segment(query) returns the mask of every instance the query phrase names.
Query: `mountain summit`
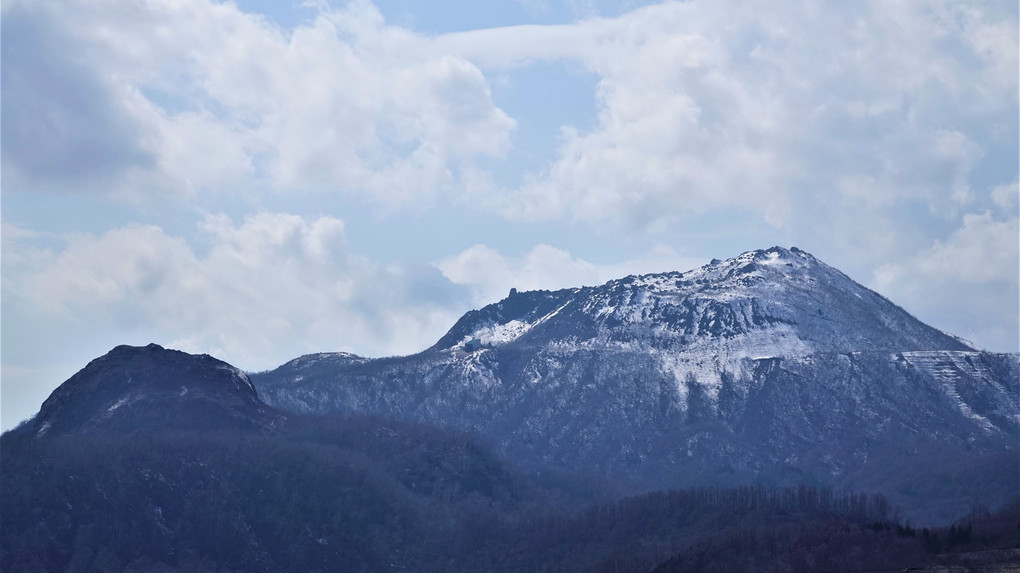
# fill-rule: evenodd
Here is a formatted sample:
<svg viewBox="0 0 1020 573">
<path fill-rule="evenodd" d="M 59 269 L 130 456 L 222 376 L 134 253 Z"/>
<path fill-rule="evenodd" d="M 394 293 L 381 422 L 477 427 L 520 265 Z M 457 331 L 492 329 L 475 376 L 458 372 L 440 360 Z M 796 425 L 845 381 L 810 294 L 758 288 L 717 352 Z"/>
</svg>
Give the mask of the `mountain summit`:
<svg viewBox="0 0 1020 573">
<path fill-rule="evenodd" d="M 476 338 L 482 344 L 497 346 L 519 341 L 523 344 L 542 344 L 551 339 L 582 346 L 641 343 L 657 349 L 681 350 L 725 356 L 801 356 L 819 352 L 932 350 L 976 350 L 959 340 L 924 324 L 899 307 L 798 248 L 774 248 L 752 251 L 725 261 L 715 260 L 700 268 L 689 271 L 626 277 L 595 287 L 521 293 L 514 291 L 504 300 L 465 315 L 434 348 L 446 349 Z"/>
<path fill-rule="evenodd" d="M 249 377 L 237 368 L 207 355 L 194 355 L 151 344 L 143 347 L 119 346 L 93 361 L 58 387 L 42 405 L 40 411 L 27 425 L 36 436 L 99 432 L 201 431 L 246 430 L 271 427 L 283 421 L 283 417 L 261 401 Z"/>
<path fill-rule="evenodd" d="M 512 292 L 504 300 L 467 313 L 432 348 L 413 356 L 370 360 L 343 353 L 304 356 L 253 378 L 268 404 L 290 410 L 365 412 L 439 424 L 481 433 L 510 455 L 609 475 L 638 489 L 733 483 L 823 483 L 853 487 L 876 474 L 910 476 L 905 464 L 938 463 L 1016 449 L 1018 430 L 1018 366 L 1016 356 L 981 352 L 956 338 L 924 324 L 885 298 L 801 250 L 772 247 L 688 271 L 627 277 L 601 285 L 552 291 Z"/>
</svg>

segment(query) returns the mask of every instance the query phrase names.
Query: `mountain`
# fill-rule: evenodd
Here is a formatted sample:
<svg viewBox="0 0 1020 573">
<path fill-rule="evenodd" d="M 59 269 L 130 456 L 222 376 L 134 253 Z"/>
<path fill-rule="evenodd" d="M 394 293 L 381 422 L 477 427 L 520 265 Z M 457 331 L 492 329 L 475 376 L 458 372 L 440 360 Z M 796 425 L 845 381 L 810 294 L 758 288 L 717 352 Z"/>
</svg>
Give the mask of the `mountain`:
<svg viewBox="0 0 1020 573">
<path fill-rule="evenodd" d="M 231 365 L 207 355 L 193 355 L 152 344 L 144 347 L 119 346 L 93 361 L 57 388 L 42 405 L 38 414 L 19 430 L 39 436 L 101 432 L 114 433 L 177 430 L 185 431 L 266 430 L 284 423 L 286 416 L 261 401 L 248 375 Z"/>
<path fill-rule="evenodd" d="M 540 508 L 571 508 L 590 497 L 565 479 L 532 480 L 467 434 L 370 416 L 285 414 L 263 403 L 247 374 L 209 355 L 194 355 L 150 344 L 144 347 L 119 346 L 91 362 L 54 391 L 34 418 L 0 437 L 0 571 L 334 571 L 449 570 L 450 556 L 469 552 L 458 540 L 477 527 L 478 520 Z"/>
<path fill-rule="evenodd" d="M 603 571 L 833 570 L 1009 567 L 1018 559 L 1018 357 L 984 352 L 921 323 L 885 299 L 799 250 L 772 248 L 682 273 L 630 277 L 595 287 L 512 294 L 501 302 L 467 314 L 434 346 L 416 355 L 375 360 L 338 352 L 300 357 L 271 372 L 249 375 L 215 358 L 150 346 L 120 346 L 93 361 L 54 391 L 35 418 L 0 437 L 0 570 L 25 571 Z"/>
<path fill-rule="evenodd" d="M 951 518 L 979 503 L 1002 503 L 1018 489 L 1015 467 L 1018 435 L 1018 357 L 982 352 L 959 339 L 924 324 L 893 303 L 803 251 L 776 247 L 747 253 L 686 272 L 633 276 L 593 287 L 512 293 L 504 300 L 466 314 L 433 347 L 414 356 L 368 359 L 346 354 L 310 354 L 253 377 L 267 403 L 288 411 L 373 413 L 477 432 L 515 460 L 591 470 L 618 480 L 627 491 L 706 485 L 817 483 L 853 487 L 863 483 L 930 518 Z M 945 471 L 951 484 L 978 466 L 998 476 L 966 494 L 949 487 L 922 496 L 914 486 L 921 472 Z"/>
</svg>

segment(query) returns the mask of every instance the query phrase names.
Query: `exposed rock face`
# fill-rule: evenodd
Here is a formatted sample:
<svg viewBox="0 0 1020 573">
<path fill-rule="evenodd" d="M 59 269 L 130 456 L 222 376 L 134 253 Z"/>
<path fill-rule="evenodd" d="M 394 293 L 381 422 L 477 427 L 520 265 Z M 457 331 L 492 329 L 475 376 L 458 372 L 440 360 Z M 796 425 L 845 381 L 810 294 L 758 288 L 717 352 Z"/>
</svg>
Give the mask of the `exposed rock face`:
<svg viewBox="0 0 1020 573">
<path fill-rule="evenodd" d="M 207 355 L 192 355 L 151 344 L 144 347 L 118 346 L 105 355 L 92 361 L 53 392 L 26 428 L 39 436 L 97 432 L 147 432 L 168 430 L 201 431 L 268 429 L 282 422 L 285 417 L 262 402 L 247 374 L 230 365 Z"/>
<path fill-rule="evenodd" d="M 595 287 L 519 293 L 466 315 L 433 347 L 415 356 L 369 360 L 348 355 L 322 354 L 302 357 L 254 378 L 268 404 L 297 411 L 353 411 L 385 414 L 481 432 L 508 453 L 614 475 L 644 487 L 755 481 L 846 483 L 870 468 L 933 456 L 972 455 L 1016 450 L 1018 435 L 1018 357 L 981 352 L 961 340 L 921 323 L 899 307 L 801 250 L 777 248 L 750 252 L 687 272 L 628 277 Z"/>
</svg>

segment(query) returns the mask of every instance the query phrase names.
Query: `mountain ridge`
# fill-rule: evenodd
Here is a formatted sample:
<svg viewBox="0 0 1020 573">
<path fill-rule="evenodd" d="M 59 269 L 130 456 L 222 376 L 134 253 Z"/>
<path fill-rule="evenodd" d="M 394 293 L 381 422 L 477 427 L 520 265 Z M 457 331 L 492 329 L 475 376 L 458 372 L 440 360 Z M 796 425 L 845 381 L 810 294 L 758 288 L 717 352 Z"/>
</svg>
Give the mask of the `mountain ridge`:
<svg viewBox="0 0 1020 573">
<path fill-rule="evenodd" d="M 198 431 L 271 431 L 287 422 L 288 413 L 369 415 L 432 425 L 477 436 L 516 464 L 597 473 L 631 494 L 665 488 L 760 484 L 779 487 L 802 484 L 858 488 L 862 483 L 927 518 L 954 518 L 974 504 L 999 505 L 1020 488 L 1015 475 L 968 497 L 945 489 L 935 496 L 909 493 L 924 467 L 941 467 L 957 476 L 979 466 L 994 474 L 1016 461 L 1020 419 L 1020 365 L 1017 355 L 983 352 L 910 316 L 905 310 L 801 250 L 772 247 L 688 271 L 625 277 L 594 287 L 510 293 L 506 299 L 465 314 L 434 346 L 411 356 L 367 358 L 339 352 L 304 355 L 266 372 L 247 374 L 222 361 L 159 347 L 119 347 L 92 362 L 58 388 L 22 430 L 38 436 L 95 432 Z"/>
<path fill-rule="evenodd" d="M 512 292 L 505 299 L 465 314 L 434 346 L 412 356 L 369 359 L 310 354 L 253 377 L 269 404 L 298 412 L 346 411 L 379 414 L 449 426 L 486 436 L 510 456 L 569 467 L 587 467 L 627 482 L 633 490 L 756 482 L 783 485 L 806 482 L 850 486 L 886 465 L 899 468 L 911 459 L 942 460 L 1016 450 L 1018 427 L 1018 357 L 985 352 L 917 320 L 900 307 L 801 250 L 775 247 L 749 252 L 688 271 L 626 277 L 597 286 L 546 291 Z"/>
<path fill-rule="evenodd" d="M 466 314 L 429 350 L 440 350 L 462 344 L 468 338 L 479 338 L 482 343 L 503 344 L 524 336 L 537 325 L 570 314 L 571 305 L 580 306 L 602 320 L 601 324 L 640 324 L 659 309 L 660 327 L 685 343 L 701 338 L 733 337 L 761 328 L 803 325 L 820 334 L 831 334 L 821 325 L 826 322 L 847 326 L 855 321 L 853 314 L 863 306 L 859 301 L 879 307 L 869 318 L 885 326 L 881 343 L 871 340 L 818 340 L 810 350 L 825 351 L 946 349 L 951 350 L 977 350 L 958 338 L 922 324 L 897 305 L 798 248 L 771 247 L 747 252 L 726 261 L 716 259 L 704 266 L 687 271 L 632 275 L 596 286 L 544 291 L 517 292 L 515 288 L 507 298 Z M 841 309 L 834 299 L 819 299 L 811 295 L 834 292 L 845 296 L 837 300 L 851 312 Z M 775 305 L 778 295 L 797 296 L 785 305 Z M 644 302 L 664 302 L 667 308 L 655 309 Z M 784 284 L 787 292 L 776 292 L 777 285 Z M 906 327 L 907 332 L 892 332 L 895 327 Z M 574 336 L 589 334 L 572 332 Z"/>
</svg>

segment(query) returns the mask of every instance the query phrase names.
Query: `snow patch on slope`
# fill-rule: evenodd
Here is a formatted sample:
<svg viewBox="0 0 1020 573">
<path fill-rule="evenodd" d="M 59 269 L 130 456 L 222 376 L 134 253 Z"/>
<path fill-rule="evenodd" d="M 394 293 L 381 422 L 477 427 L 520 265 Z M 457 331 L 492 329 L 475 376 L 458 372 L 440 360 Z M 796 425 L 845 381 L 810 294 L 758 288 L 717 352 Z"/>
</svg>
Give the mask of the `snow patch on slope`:
<svg viewBox="0 0 1020 573">
<path fill-rule="evenodd" d="M 769 337 L 743 336 L 707 341 L 700 341 L 678 350 L 667 350 L 655 352 L 661 371 L 675 380 L 681 396 L 686 397 L 688 383 L 691 379 L 704 388 L 706 394 L 712 401 L 716 400 L 725 375 L 730 375 L 735 381 L 750 380 L 754 361 L 779 357 L 786 359 L 808 357 L 816 351 L 808 342 L 800 339 L 790 325 L 781 324 L 775 326 Z"/>
<path fill-rule="evenodd" d="M 494 321 L 489 321 L 481 325 L 462 339 L 461 344 L 465 343 L 473 338 L 477 338 L 482 344 L 491 346 L 509 343 L 519 338 L 538 325 L 543 323 L 556 316 L 570 302 L 568 302 L 536 320 L 529 322 L 517 319 L 510 320 L 504 323 L 498 323 Z"/>
<path fill-rule="evenodd" d="M 508 343 L 518 338 L 535 326 L 535 323 L 529 323 L 515 319 L 503 324 L 497 324 L 491 323 L 485 327 L 475 331 L 474 336 L 480 340 L 483 344 L 495 345 Z"/>
<path fill-rule="evenodd" d="M 125 395 L 118 400 L 112 405 L 107 409 L 107 413 L 112 412 L 128 402 L 129 400 L 129 396 Z"/>
<path fill-rule="evenodd" d="M 944 393 L 957 407 L 962 414 L 975 422 L 988 434 L 996 431 L 995 425 L 985 417 L 975 412 L 973 408 L 962 396 L 959 385 L 968 377 L 979 380 L 998 390 L 1000 401 L 1011 401 L 1012 399 L 1007 390 L 998 382 L 979 352 L 955 351 L 917 351 L 900 353 L 911 366 L 929 372 L 939 383 Z"/>
</svg>

